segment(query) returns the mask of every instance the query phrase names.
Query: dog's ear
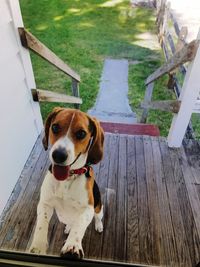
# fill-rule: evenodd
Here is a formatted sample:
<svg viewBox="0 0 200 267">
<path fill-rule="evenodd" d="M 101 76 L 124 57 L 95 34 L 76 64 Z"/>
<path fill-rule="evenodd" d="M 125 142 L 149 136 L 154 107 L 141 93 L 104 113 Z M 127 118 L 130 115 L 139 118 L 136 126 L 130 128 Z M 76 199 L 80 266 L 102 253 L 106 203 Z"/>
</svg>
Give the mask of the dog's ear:
<svg viewBox="0 0 200 267">
<path fill-rule="evenodd" d="M 57 107 L 56 106 L 53 110 L 48 116 L 45 122 L 44 129 L 45 127 L 44 132 L 44 136 L 42 140 L 43 145 L 45 150 L 49 149 L 48 148 L 49 133 L 49 129 L 51 125 L 52 119 L 55 118 L 56 115 L 62 110 L 63 110 L 63 108 Z"/>
<path fill-rule="evenodd" d="M 90 130 L 92 133 L 92 142 L 90 146 L 88 154 L 87 163 L 96 164 L 102 159 L 103 155 L 104 136 L 104 132 L 99 122 L 99 121 L 94 118 L 89 117 L 89 126 Z"/>
</svg>

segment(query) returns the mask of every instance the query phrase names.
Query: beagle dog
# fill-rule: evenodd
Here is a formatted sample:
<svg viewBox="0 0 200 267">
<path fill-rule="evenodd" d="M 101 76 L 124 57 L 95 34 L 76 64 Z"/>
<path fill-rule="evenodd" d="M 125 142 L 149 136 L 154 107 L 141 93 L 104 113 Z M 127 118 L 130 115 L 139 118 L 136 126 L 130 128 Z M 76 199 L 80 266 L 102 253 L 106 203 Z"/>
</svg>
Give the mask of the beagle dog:
<svg viewBox="0 0 200 267">
<path fill-rule="evenodd" d="M 95 219 L 95 229 L 99 232 L 103 232 L 102 216 L 103 218 L 103 207 L 101 203 L 101 199 L 100 192 L 94 177 L 94 172 L 90 164 L 96 164 L 101 160 L 103 155 L 104 133 L 98 121 L 86 114 L 78 110 L 61 108 L 55 108 L 48 117 L 45 123 L 45 135 L 43 139 L 44 148 L 47 150 L 49 141 L 51 145 L 50 154 L 51 165 L 44 179 L 41 189 L 40 198 L 37 209 L 37 220 L 32 242 L 28 252 L 39 254 L 46 253 L 48 246 L 47 236 L 49 223 L 54 209 L 60 222 L 66 224 L 65 233 L 69 235 L 61 250 L 61 256 L 72 258 L 82 258 L 84 254 L 82 246 L 82 240 L 88 226 L 94 217 Z"/>
</svg>

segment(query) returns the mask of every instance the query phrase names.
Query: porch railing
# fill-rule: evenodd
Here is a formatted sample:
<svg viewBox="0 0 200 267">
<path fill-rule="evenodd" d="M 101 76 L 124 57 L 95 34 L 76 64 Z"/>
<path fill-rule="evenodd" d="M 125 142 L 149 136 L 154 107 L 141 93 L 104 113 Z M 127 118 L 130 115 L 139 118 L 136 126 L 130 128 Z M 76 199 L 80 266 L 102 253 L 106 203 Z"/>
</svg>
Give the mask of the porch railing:
<svg viewBox="0 0 200 267">
<path fill-rule="evenodd" d="M 196 89 L 197 93 L 193 97 L 194 90 L 189 89 L 192 83 L 196 83 L 191 76 L 191 69 L 193 69 L 192 73 L 195 72 L 194 66 L 196 69 L 197 65 L 193 63 L 198 61 L 200 39 L 198 35 L 197 39 L 189 43 L 186 42 L 187 32 L 188 32 L 187 27 L 182 27 L 181 30 L 173 14 L 170 9 L 170 4 L 165 0 L 157 0 L 156 2 L 158 37 L 159 41 L 165 55 L 166 63 L 149 76 L 146 81 L 146 89 L 144 101 L 141 105 L 143 109 L 141 120 L 142 123 L 145 123 L 147 119 L 149 109 L 155 109 L 173 112 L 174 116 L 168 139 L 168 145 L 174 147 L 179 147 L 186 132 L 187 134 L 187 138 L 193 138 L 194 136 L 190 119 L 192 113 L 200 113 L 200 107 L 199 92 L 200 88 Z M 169 77 L 168 83 L 168 87 L 174 90 L 177 100 L 157 101 L 151 101 L 154 87 L 154 82 L 167 73 Z M 178 72 L 183 75 L 184 81 L 182 88 L 177 77 Z M 175 126 L 181 118 L 184 118 L 179 126 L 179 131 L 176 133 Z M 169 25 L 172 24 L 174 33 L 177 40 L 175 45 L 174 37 L 171 32 Z M 187 97 L 183 99 L 184 92 L 186 87 L 188 92 Z M 183 63 L 191 62 L 187 70 Z M 180 140 L 174 141 L 174 137 L 178 133 Z M 188 101 L 191 106 L 190 111 L 187 106 L 189 105 L 183 104 Z M 184 105 L 185 105 L 184 112 L 181 112 Z M 197 74 L 196 80 L 200 80 Z M 179 134 L 181 130 L 182 134 Z M 187 113 L 187 116 L 184 114 Z"/>
<path fill-rule="evenodd" d="M 82 103 L 82 101 L 80 97 L 79 96 L 79 88 L 80 76 L 64 62 L 54 53 L 41 42 L 33 35 L 25 29 L 23 28 L 18 28 L 19 33 L 22 45 L 24 47 L 31 50 L 38 55 L 53 65 L 67 75 L 72 79 L 72 92 L 73 96 L 69 96 L 62 94 L 56 93 L 51 91 L 32 88 L 32 93 L 33 99 L 34 101 L 51 102 L 74 103 L 75 108 L 79 108 Z"/>
</svg>

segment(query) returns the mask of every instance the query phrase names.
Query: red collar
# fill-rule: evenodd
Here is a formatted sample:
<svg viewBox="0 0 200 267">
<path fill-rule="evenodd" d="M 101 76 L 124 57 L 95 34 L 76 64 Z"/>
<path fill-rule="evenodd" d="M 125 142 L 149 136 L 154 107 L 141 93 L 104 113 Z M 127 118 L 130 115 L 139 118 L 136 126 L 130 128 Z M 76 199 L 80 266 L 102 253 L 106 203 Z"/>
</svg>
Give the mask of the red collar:
<svg viewBox="0 0 200 267">
<path fill-rule="evenodd" d="M 79 169 L 72 170 L 70 171 L 70 175 L 74 175 L 75 174 L 80 175 L 84 174 L 88 172 L 90 167 L 88 166 L 84 166 L 86 167 L 83 167 Z"/>
<path fill-rule="evenodd" d="M 73 174 L 79 175 L 86 174 L 84 175 L 88 178 L 91 177 L 90 172 L 90 170 L 93 168 L 89 165 L 85 165 L 85 166 L 79 169 L 71 170 L 70 171 L 70 176 L 75 175 Z M 52 174 L 52 163 L 49 168 L 49 170 Z"/>
</svg>

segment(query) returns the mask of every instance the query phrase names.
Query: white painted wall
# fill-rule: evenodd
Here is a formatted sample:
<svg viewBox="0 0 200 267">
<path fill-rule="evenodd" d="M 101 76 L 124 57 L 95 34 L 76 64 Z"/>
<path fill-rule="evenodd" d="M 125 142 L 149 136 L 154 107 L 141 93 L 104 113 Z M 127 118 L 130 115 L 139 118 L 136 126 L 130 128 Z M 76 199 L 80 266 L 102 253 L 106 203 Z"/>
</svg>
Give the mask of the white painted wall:
<svg viewBox="0 0 200 267">
<path fill-rule="evenodd" d="M 17 29 L 17 27 L 23 27 L 22 17 L 21 16 L 18 0 L 0 0 L 0 183 L 0 212 L 2 211 L 19 177 L 25 163 L 34 145 L 36 140 L 42 129 L 42 120 L 38 103 L 33 102 L 30 90 L 32 88 L 36 88 L 30 59 L 29 52 L 21 46 Z"/>
</svg>

